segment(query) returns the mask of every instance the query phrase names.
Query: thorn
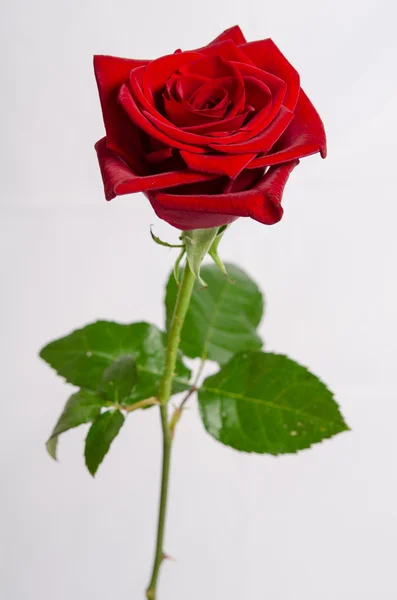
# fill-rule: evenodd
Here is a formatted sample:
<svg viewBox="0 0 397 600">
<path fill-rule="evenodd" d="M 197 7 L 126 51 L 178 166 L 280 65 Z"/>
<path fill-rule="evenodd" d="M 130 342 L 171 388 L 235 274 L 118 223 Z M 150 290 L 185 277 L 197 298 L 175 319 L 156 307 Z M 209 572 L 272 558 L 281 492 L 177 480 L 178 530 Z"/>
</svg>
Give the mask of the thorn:
<svg viewBox="0 0 397 600">
<path fill-rule="evenodd" d="M 175 561 L 177 560 L 173 557 L 163 552 L 162 555 L 162 560 L 170 560 Z"/>
</svg>

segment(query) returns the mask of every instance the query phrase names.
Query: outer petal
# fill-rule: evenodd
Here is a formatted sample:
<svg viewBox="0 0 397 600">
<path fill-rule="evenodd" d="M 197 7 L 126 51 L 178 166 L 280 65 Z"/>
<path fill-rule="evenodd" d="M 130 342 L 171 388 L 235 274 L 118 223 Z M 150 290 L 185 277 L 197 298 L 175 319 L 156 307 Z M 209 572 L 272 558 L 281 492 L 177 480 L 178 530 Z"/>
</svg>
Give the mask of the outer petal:
<svg viewBox="0 0 397 600">
<path fill-rule="evenodd" d="M 228 39 L 223 41 L 217 42 L 213 42 L 206 47 L 201 49 L 200 51 L 203 55 L 210 56 L 219 56 L 225 60 L 232 61 L 242 62 L 248 64 L 253 64 L 249 58 L 232 40 Z"/>
<path fill-rule="evenodd" d="M 326 136 L 323 124 L 317 112 L 305 93 L 301 90 L 298 103 L 296 107 L 294 117 L 288 127 L 274 146 L 268 155 L 254 159 L 247 168 L 254 168 L 272 165 L 281 163 L 313 154 L 319 152 L 324 159 L 327 153 L 326 144 Z"/>
<path fill-rule="evenodd" d="M 300 162 L 297 160 L 270 168 L 261 181 L 256 186 L 257 194 L 250 199 L 249 204 L 249 213 L 252 218 L 264 224 L 274 224 L 281 220 L 283 213 L 281 202 L 285 186 L 292 171 Z"/>
<path fill-rule="evenodd" d="M 218 227 L 229 224 L 236 220 L 237 216 L 217 214 L 215 213 L 207 212 L 184 211 L 164 209 L 153 194 L 146 193 L 157 216 L 171 225 L 181 230 L 202 229 Z"/>
<path fill-rule="evenodd" d="M 225 224 L 230 217 L 248 216 L 264 224 L 274 224 L 281 219 L 283 212 L 281 201 L 284 188 L 290 174 L 299 161 L 294 161 L 273 167 L 252 187 L 248 190 L 223 194 L 207 195 L 194 195 L 184 194 L 180 195 L 160 192 L 150 196 L 163 208 L 163 215 L 167 215 L 165 211 L 172 211 L 174 216 L 180 211 L 187 211 L 191 216 L 199 213 L 223 215 Z M 183 229 L 191 229 L 198 227 L 196 223 L 185 220 Z M 182 223 L 182 216 L 178 222 Z M 160 217 L 167 220 L 165 216 Z M 214 225 L 206 225 L 209 227 Z"/>
<path fill-rule="evenodd" d="M 222 33 L 209 44 L 207 45 L 211 45 L 222 41 L 229 40 L 233 41 L 234 43 L 238 45 L 246 43 L 246 40 L 239 26 L 237 25 L 226 30 Z"/>
<path fill-rule="evenodd" d="M 149 61 L 119 58 L 110 56 L 98 55 L 94 57 L 94 68 L 101 104 L 107 139 L 108 146 L 118 153 L 137 168 L 136 154 L 131 154 L 131 145 L 135 145 L 139 144 L 138 138 L 135 126 L 131 123 L 117 100 L 118 93 L 121 86 L 128 80 L 130 71 L 140 66 L 146 65 Z"/>
<path fill-rule="evenodd" d="M 104 185 L 106 199 L 110 200 L 119 195 L 123 195 L 143 191 L 160 189 L 187 184 L 206 181 L 216 178 L 216 176 L 186 170 L 163 173 L 141 177 L 137 175 L 112 151 L 107 148 L 106 142 L 106 138 L 102 138 L 95 146 L 97 153 Z"/>
<path fill-rule="evenodd" d="M 275 75 L 285 81 L 287 85 L 287 91 L 284 100 L 284 105 L 291 110 L 294 109 L 298 99 L 300 87 L 300 78 L 298 73 L 281 52 L 276 45 L 270 38 L 265 40 L 248 43 L 241 46 L 241 49 L 256 66 L 263 70 Z"/>
</svg>

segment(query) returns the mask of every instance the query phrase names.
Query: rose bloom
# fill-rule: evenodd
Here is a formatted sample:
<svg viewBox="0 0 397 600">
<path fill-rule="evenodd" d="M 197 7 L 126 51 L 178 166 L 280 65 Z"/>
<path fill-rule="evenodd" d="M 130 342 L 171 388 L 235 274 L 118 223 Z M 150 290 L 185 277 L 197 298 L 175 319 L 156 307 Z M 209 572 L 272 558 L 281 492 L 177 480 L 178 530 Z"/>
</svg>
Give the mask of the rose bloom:
<svg viewBox="0 0 397 600">
<path fill-rule="evenodd" d="M 274 224 L 282 218 L 281 198 L 286 181 L 301 157 L 320 152 L 323 158 L 326 154 L 326 137 L 321 119 L 300 85 L 299 75 L 271 39 L 248 43 L 237 25 L 226 31 L 204 48 L 184 52 L 180 51 L 154 60 L 138 60 L 95 55 L 94 66 L 107 136 L 97 142 L 96 146 L 107 201 L 118 195 L 142 192 L 146 195 L 159 218 L 182 230 L 216 227 L 230 223 L 239 217 L 250 217 L 264 224 Z"/>
</svg>

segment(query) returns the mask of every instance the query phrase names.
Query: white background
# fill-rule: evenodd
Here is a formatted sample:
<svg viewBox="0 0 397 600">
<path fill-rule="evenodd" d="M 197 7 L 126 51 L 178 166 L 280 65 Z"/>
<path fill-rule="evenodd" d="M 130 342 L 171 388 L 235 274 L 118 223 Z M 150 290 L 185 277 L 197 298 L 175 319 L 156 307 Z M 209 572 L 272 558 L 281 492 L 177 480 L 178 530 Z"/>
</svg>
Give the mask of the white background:
<svg viewBox="0 0 397 600">
<path fill-rule="evenodd" d="M 84 427 L 65 435 L 60 444 L 60 464 L 52 463 L 43 446 L 70 390 L 36 355 L 42 344 L 96 318 L 163 322 L 162 287 L 175 255 L 151 242 L 148 229 L 151 222 L 160 236 L 175 240 L 177 232 L 156 219 L 142 194 L 105 202 L 93 144 L 104 132 L 91 64 L 94 52 L 149 59 L 176 49 L 199 47 L 237 22 L 250 40 L 272 37 L 301 73 L 303 84 L 325 122 L 329 140 L 329 158 L 324 162 L 317 156 L 302 161 L 290 179 L 284 199 L 285 219 L 271 229 L 244 218 L 233 225 L 222 246 L 223 258 L 238 262 L 259 282 L 267 297 L 267 313 L 261 329 L 268 349 L 289 354 L 321 376 L 335 392 L 352 431 L 295 456 L 275 458 L 239 454 L 215 442 L 203 430 L 195 406 L 185 413 L 175 443 L 166 551 L 177 559 L 163 566 L 159 600 L 289 600 L 393 600 L 397 597 L 396 564 L 397 505 L 396 288 L 396 85 L 395 6 L 393 0 L 292 0 L 266 3 L 261 0 L 203 0 L 199 2 L 144 0 L 16 0 L 2 4 L 1 119 L 1 421 L 0 426 L 1 518 L 0 596 L 6 600 L 140 600 L 147 581 L 152 557 L 158 489 L 160 446 L 158 415 L 155 410 L 132 416 L 93 481 L 82 462 Z"/>
</svg>

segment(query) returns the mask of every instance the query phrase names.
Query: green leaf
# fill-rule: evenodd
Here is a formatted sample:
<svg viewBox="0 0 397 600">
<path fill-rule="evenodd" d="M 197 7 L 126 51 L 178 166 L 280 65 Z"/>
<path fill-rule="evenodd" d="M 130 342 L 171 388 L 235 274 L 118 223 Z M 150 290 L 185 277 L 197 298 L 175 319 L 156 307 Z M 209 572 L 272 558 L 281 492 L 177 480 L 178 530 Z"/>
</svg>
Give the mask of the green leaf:
<svg viewBox="0 0 397 600">
<path fill-rule="evenodd" d="M 200 284 L 202 286 L 206 287 L 206 283 L 201 276 L 201 265 L 204 258 L 209 251 L 213 242 L 216 237 L 220 227 L 215 227 L 217 228 L 189 230 L 184 233 L 184 237 L 186 248 L 187 259 L 191 270 Z"/>
<path fill-rule="evenodd" d="M 55 460 L 57 460 L 58 435 L 53 437 L 50 437 L 46 443 L 46 447 L 47 451 L 51 457 Z"/>
<path fill-rule="evenodd" d="M 107 399 L 108 399 L 115 403 L 119 403 L 121 402 L 132 393 L 133 389 L 137 382 L 137 370 L 135 361 L 133 357 L 127 355 L 121 357 L 107 367 L 103 373 L 99 387 L 100 391 L 104 393 Z"/>
<path fill-rule="evenodd" d="M 101 395 L 84 390 L 80 391 L 72 395 L 67 402 L 62 413 L 57 422 L 46 444 L 47 450 L 52 458 L 57 459 L 57 451 L 58 437 L 61 433 L 85 423 L 93 421 L 99 416 L 101 407 L 105 405 L 105 400 Z"/>
<path fill-rule="evenodd" d="M 93 391 L 97 391 L 101 388 L 103 374 L 106 369 L 121 358 L 129 357 L 135 361 L 137 373 L 137 381 L 130 394 L 123 399 L 123 404 L 128 405 L 156 395 L 164 366 L 165 354 L 166 336 L 156 327 L 147 323 L 138 323 L 127 325 L 105 321 L 98 321 L 71 333 L 67 336 L 50 343 L 41 350 L 40 356 L 71 384 Z M 188 389 L 190 372 L 179 357 L 173 384 L 173 394 Z"/>
<path fill-rule="evenodd" d="M 197 282 L 196 283 L 182 332 L 181 348 L 185 355 L 193 358 L 197 357 L 206 358 L 222 363 L 226 362 L 237 352 L 244 350 L 261 349 L 262 342 L 256 330 L 263 313 L 263 300 L 262 295 L 256 285 L 244 271 L 231 264 L 226 264 L 227 270 L 232 281 L 228 280 L 219 270 L 216 265 L 205 265 L 202 269 L 203 276 L 208 283 L 208 288 L 203 290 Z M 166 306 L 167 328 L 169 326 L 172 316 L 178 289 L 172 274 L 167 284 L 166 299 Z"/>
<path fill-rule="evenodd" d="M 253 352 L 237 355 L 216 374 L 207 378 L 198 393 L 200 412 L 206 430 L 219 441 L 240 451 L 274 454 L 294 453 L 311 445 L 348 429 L 340 413 L 332 394 L 322 382 L 305 368 L 285 356 L 260 352 Z"/>
<path fill-rule="evenodd" d="M 112 442 L 117 435 L 125 420 L 123 414 L 118 410 L 106 412 L 102 414 L 95 420 L 88 433 L 85 446 L 85 457 L 86 465 L 90 473 L 94 476 L 99 466 L 102 462 L 109 449 Z"/>
</svg>

